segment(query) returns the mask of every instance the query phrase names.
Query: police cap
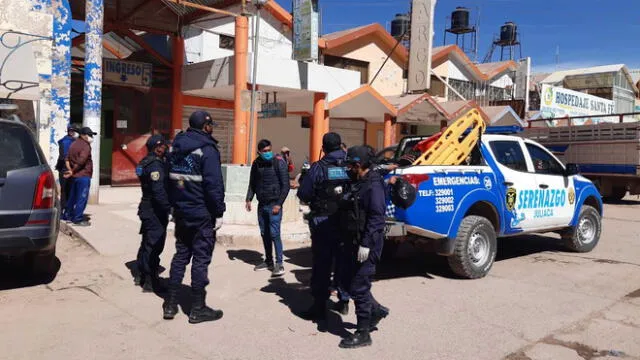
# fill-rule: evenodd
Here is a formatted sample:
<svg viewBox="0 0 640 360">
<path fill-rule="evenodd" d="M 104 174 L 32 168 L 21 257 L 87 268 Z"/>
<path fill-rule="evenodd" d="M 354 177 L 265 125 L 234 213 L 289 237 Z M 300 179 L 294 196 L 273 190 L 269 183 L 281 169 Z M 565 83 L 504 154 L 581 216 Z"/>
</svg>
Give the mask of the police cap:
<svg viewBox="0 0 640 360">
<path fill-rule="evenodd" d="M 362 167 L 367 168 L 371 165 L 374 155 L 370 147 L 366 146 L 355 146 L 348 149 L 347 154 L 346 163 L 351 164 L 360 164 Z"/>
<path fill-rule="evenodd" d="M 194 112 L 190 115 L 189 122 L 190 127 L 195 129 L 202 130 L 205 125 L 209 124 L 213 125 L 214 123 L 212 118 L 210 114 L 205 111 L 199 110 Z"/>
<path fill-rule="evenodd" d="M 146 145 L 146 146 L 149 151 L 153 151 L 156 147 L 162 145 L 166 145 L 166 142 L 164 138 L 161 134 L 157 134 L 152 136 L 147 140 Z"/>
</svg>

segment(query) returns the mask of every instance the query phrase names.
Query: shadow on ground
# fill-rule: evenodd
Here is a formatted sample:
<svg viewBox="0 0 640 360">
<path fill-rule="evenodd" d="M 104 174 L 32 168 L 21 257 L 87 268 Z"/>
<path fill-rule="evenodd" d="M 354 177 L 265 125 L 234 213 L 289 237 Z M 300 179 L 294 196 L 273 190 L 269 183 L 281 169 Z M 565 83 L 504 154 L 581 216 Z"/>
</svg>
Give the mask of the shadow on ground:
<svg viewBox="0 0 640 360">
<path fill-rule="evenodd" d="M 0 278 L 0 291 L 49 284 L 55 279 L 61 267 L 61 263 L 58 257 L 53 259 L 53 263 L 49 272 L 42 274 L 34 274 L 27 266 L 23 258 L 0 258 L 0 274 L 3 274 Z"/>
</svg>

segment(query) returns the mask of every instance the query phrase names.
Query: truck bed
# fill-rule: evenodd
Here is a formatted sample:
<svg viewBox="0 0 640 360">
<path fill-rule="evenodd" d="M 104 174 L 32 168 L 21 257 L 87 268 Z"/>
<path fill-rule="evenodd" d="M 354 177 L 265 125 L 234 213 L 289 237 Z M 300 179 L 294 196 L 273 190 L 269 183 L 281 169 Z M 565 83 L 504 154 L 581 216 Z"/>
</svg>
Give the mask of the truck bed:
<svg viewBox="0 0 640 360">
<path fill-rule="evenodd" d="M 540 143 L 552 151 L 565 163 L 572 163 L 579 164 L 582 172 L 598 174 L 604 173 L 613 174 L 640 175 L 640 121 L 631 123 L 606 123 L 594 125 L 528 128 L 520 135 Z"/>
</svg>

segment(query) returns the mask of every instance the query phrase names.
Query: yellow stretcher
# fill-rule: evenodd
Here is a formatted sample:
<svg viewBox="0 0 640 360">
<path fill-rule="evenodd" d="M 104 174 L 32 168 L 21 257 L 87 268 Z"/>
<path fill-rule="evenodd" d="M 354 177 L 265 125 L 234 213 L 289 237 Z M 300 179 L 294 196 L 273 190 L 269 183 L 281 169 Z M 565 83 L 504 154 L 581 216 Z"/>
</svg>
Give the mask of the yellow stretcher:
<svg viewBox="0 0 640 360">
<path fill-rule="evenodd" d="M 462 164 L 471 153 L 480 138 L 480 135 L 486 130 L 486 125 L 478 110 L 474 108 L 470 110 L 456 120 L 448 127 L 444 131 L 440 138 L 426 151 L 417 159 L 414 161 L 413 165 L 438 165 L 453 166 Z M 469 129 L 471 130 L 465 135 L 464 133 Z"/>
</svg>

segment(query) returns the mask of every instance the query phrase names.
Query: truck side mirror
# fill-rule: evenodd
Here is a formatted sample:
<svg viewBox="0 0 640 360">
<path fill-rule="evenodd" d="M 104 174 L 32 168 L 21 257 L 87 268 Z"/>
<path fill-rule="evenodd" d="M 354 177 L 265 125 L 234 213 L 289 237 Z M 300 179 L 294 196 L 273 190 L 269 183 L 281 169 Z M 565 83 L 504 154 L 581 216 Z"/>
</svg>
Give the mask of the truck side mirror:
<svg viewBox="0 0 640 360">
<path fill-rule="evenodd" d="M 569 176 L 578 175 L 580 172 L 579 166 L 576 164 L 567 164 L 565 170 L 565 176 Z"/>
</svg>

